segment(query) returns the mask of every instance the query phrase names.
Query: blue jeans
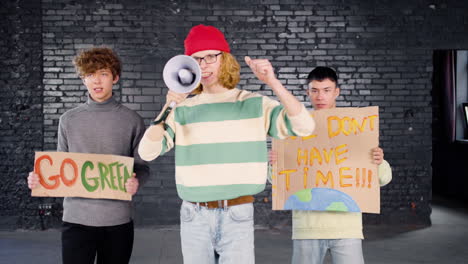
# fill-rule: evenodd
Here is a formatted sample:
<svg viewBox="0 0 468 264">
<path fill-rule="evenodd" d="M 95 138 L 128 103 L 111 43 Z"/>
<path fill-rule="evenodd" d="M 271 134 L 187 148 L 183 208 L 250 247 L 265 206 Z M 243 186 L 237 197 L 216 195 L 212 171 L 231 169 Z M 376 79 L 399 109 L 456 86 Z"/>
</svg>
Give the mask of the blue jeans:
<svg viewBox="0 0 468 264">
<path fill-rule="evenodd" d="M 254 209 L 252 203 L 237 205 L 226 208 L 211 209 L 184 201 L 183 201 L 180 212 L 181 226 L 181 242 L 184 264 L 213 264 L 217 263 L 222 264 L 251 264 L 255 263 L 254 248 L 254 232 L 253 217 Z"/>
<path fill-rule="evenodd" d="M 333 264 L 363 264 L 364 262 L 362 250 L 362 239 L 304 239 L 302 240 L 293 240 L 293 251 L 292 264 L 322 264 L 327 251 L 330 250 Z"/>
</svg>

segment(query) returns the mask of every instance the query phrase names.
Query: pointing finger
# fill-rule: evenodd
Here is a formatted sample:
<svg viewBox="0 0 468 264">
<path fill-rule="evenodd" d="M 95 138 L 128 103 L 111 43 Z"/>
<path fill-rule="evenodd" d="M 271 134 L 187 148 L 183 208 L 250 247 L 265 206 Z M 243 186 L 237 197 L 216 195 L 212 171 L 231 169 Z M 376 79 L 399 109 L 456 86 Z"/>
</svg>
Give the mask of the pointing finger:
<svg viewBox="0 0 468 264">
<path fill-rule="evenodd" d="M 252 66 L 250 64 L 252 60 L 249 56 L 245 56 L 244 59 L 247 65 L 250 66 Z"/>
</svg>

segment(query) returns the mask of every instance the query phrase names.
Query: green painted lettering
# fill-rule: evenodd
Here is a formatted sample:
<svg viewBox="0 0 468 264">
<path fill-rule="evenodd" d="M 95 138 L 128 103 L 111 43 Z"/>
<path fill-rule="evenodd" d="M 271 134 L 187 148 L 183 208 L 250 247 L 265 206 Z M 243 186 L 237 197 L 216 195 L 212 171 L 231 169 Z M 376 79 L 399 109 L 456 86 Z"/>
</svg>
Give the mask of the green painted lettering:
<svg viewBox="0 0 468 264">
<path fill-rule="evenodd" d="M 117 190 L 117 187 L 115 183 L 116 175 L 114 173 L 114 169 L 118 164 L 118 162 L 115 162 L 110 164 L 109 165 L 110 179 L 111 187 L 112 189 Z"/>
<path fill-rule="evenodd" d="M 119 190 L 125 191 L 125 189 L 123 185 L 123 180 L 122 180 L 123 178 L 121 172 L 121 167 L 125 165 L 123 164 L 119 164 L 117 167 L 117 176 L 119 188 Z"/>
<path fill-rule="evenodd" d="M 99 162 L 98 165 L 100 176 L 101 182 L 101 186 L 102 190 L 104 190 L 106 183 L 112 189 L 111 184 L 108 178 L 107 177 L 109 173 L 109 168 L 103 163 Z"/>
<path fill-rule="evenodd" d="M 91 192 L 95 191 L 98 187 L 99 183 L 98 184 L 98 179 L 97 177 L 89 178 L 86 177 L 86 170 L 89 166 L 90 171 L 94 169 L 94 166 L 92 162 L 88 161 L 87 161 L 83 164 L 81 172 L 81 177 L 82 183 L 86 190 L 90 192 Z M 88 181 L 89 180 L 91 181 L 95 184 L 90 184 Z"/>
</svg>

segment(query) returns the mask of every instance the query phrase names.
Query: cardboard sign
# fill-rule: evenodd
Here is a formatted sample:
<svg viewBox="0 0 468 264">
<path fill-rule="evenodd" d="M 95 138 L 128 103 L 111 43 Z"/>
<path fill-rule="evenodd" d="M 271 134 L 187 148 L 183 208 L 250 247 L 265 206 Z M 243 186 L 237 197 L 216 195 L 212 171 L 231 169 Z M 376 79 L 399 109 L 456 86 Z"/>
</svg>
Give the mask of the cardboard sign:
<svg viewBox="0 0 468 264">
<path fill-rule="evenodd" d="M 378 107 L 366 107 L 364 108 L 337 108 L 314 111 L 310 112 L 317 124 L 313 135 L 306 137 L 292 137 L 285 140 L 273 140 L 273 150 L 278 153 L 278 161 L 273 165 L 272 178 L 272 190 L 273 210 L 304 210 L 357 212 L 380 213 L 380 190 L 377 165 L 372 163 L 371 150 L 379 145 L 379 128 Z"/>
<path fill-rule="evenodd" d="M 131 195 L 126 192 L 125 187 L 125 183 L 133 174 L 133 170 L 134 158 L 114 155 L 90 154 L 62 152 L 36 152 L 35 157 L 34 172 L 39 175 L 40 186 L 32 190 L 32 196 L 69 197 L 103 198 L 108 199 L 131 200 Z"/>
</svg>

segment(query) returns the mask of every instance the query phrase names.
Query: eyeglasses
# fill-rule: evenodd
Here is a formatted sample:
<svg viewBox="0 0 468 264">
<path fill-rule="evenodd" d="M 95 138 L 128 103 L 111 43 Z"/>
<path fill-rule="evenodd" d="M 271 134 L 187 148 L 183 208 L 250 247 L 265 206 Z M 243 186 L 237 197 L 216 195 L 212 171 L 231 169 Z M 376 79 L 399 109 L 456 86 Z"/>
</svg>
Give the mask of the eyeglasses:
<svg viewBox="0 0 468 264">
<path fill-rule="evenodd" d="M 203 59 L 204 60 L 206 64 L 212 64 L 216 62 L 217 60 L 217 56 L 221 55 L 223 53 L 221 52 L 217 54 L 210 54 L 203 57 L 193 57 L 200 65 Z"/>
</svg>

